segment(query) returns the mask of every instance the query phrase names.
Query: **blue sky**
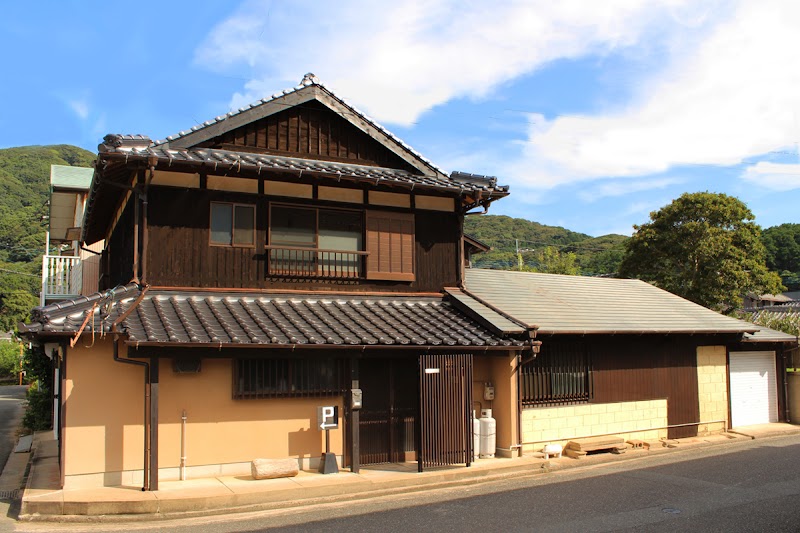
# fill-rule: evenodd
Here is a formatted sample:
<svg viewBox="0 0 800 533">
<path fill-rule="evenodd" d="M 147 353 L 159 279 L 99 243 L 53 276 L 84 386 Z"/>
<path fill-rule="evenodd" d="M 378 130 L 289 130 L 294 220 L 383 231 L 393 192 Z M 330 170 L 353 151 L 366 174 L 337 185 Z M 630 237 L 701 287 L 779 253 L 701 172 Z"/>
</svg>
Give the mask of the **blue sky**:
<svg viewBox="0 0 800 533">
<path fill-rule="evenodd" d="M 709 190 L 734 195 L 746 202 L 763 228 L 800 219 L 800 3 L 792 0 L 693 1 L 579 0 L 494 2 L 443 0 L 397 1 L 292 1 L 99 3 L 74 1 L 8 2 L 0 19 L 0 45 L 4 51 L 0 147 L 65 143 L 93 150 L 106 133 L 140 133 L 159 139 L 298 83 L 306 72 L 314 72 L 324 84 L 445 169 L 493 175 L 512 187 L 512 196 L 493 205 L 491 213 L 525 218 L 598 236 L 609 233 L 631 234 L 632 225 L 648 221 L 648 214 L 685 192 Z"/>
</svg>

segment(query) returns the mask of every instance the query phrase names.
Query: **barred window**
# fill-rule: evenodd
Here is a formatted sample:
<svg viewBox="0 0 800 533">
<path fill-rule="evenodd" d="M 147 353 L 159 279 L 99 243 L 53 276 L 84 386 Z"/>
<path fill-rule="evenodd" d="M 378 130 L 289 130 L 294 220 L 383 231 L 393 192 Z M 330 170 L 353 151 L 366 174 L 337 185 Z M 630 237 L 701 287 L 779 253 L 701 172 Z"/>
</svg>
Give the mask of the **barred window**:
<svg viewBox="0 0 800 533">
<path fill-rule="evenodd" d="M 234 360 L 233 399 L 293 397 L 315 397 L 336 396 L 344 393 L 347 388 L 347 360 L 330 358 L 243 358 Z"/>
<path fill-rule="evenodd" d="M 592 396 L 592 370 L 590 356 L 586 345 L 582 343 L 569 343 L 547 342 L 542 345 L 541 351 L 536 359 L 524 365 L 521 370 L 521 393 L 523 406 L 544 406 L 567 405 L 588 402 Z"/>
</svg>

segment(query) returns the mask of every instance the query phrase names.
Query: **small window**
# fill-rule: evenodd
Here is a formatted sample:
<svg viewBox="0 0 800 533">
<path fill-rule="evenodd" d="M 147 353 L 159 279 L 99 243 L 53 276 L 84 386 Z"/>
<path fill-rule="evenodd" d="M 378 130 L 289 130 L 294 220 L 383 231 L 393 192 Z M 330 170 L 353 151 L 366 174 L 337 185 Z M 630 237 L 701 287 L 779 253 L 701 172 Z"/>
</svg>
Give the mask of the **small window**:
<svg viewBox="0 0 800 533">
<path fill-rule="evenodd" d="M 522 366 L 521 381 L 521 392 L 523 406 L 543 406 L 568 405 L 588 402 L 592 396 L 592 383 L 591 362 L 587 347 L 582 343 L 569 343 L 547 342 L 542 345 L 540 354 L 534 360 Z"/>
<path fill-rule="evenodd" d="M 214 245 L 222 245 L 251 247 L 255 245 L 255 205 L 212 202 L 210 213 L 210 229 L 211 233 L 210 242 Z"/>
<path fill-rule="evenodd" d="M 234 386 L 233 399 L 296 397 L 314 397 L 337 396 L 345 393 L 348 376 L 347 361 L 343 359 L 325 358 L 315 359 L 307 358 L 280 358 L 258 359 L 235 359 L 234 364 Z"/>
</svg>

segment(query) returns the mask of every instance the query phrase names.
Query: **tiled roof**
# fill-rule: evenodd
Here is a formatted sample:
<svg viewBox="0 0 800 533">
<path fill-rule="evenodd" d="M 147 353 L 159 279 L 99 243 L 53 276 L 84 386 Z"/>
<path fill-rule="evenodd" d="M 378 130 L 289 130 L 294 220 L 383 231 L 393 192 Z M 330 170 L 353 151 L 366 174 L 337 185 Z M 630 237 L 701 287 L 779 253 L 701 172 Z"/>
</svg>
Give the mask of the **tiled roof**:
<svg viewBox="0 0 800 533">
<path fill-rule="evenodd" d="M 446 176 L 446 173 L 399 138 L 345 100 L 336 95 L 319 81 L 313 73 L 307 73 L 297 86 L 282 91 L 252 103 L 246 106 L 206 121 L 193 127 L 189 130 L 181 131 L 162 140 L 155 141 L 154 146 L 167 144 L 213 125 L 218 124 L 247 111 L 281 99 L 288 95 L 305 89 L 309 87 L 318 87 L 340 104 L 345 107 L 354 115 L 381 132 L 411 155 L 423 162 L 432 169 Z"/>
<path fill-rule="evenodd" d="M 233 169 L 237 171 L 248 170 L 258 172 L 273 170 L 317 174 L 335 178 L 348 177 L 377 185 L 381 183 L 403 184 L 413 187 L 417 186 L 456 191 L 477 191 L 505 193 L 509 187 L 497 185 L 495 178 L 471 175 L 474 179 L 469 181 L 459 174 L 456 178 L 444 176 L 421 175 L 398 169 L 272 155 L 204 148 L 180 149 L 171 149 L 167 147 L 154 147 L 143 144 L 138 145 L 117 141 L 117 135 L 106 136 L 107 144 L 102 145 L 102 154 L 116 153 L 125 155 L 126 159 L 130 161 L 136 159 L 147 160 L 151 157 L 157 157 L 159 162 L 170 166 L 178 163 L 213 166 L 215 171 Z"/>
<path fill-rule="evenodd" d="M 760 327 L 744 321 L 725 316 L 639 280 L 588 277 L 476 269 L 466 269 L 466 289 L 482 301 L 525 324 L 539 326 L 539 334 L 615 334 L 672 333 L 701 334 L 758 332 Z"/>
<path fill-rule="evenodd" d="M 435 297 L 374 297 L 323 295 L 303 296 L 232 293 L 210 293 L 206 291 L 150 291 L 117 329 L 126 334 L 129 342 L 145 346 L 149 343 L 185 345 L 295 345 L 402 346 L 460 346 L 486 347 L 521 346 L 523 341 L 498 335 L 458 312 L 450 303 Z M 129 285 L 106 297 L 95 295 L 34 309 L 31 324 L 25 328 L 29 333 L 46 335 L 77 332 L 95 303 L 99 304 L 84 331 L 108 332 L 113 322 L 132 305 L 140 292 L 136 285 Z"/>
</svg>

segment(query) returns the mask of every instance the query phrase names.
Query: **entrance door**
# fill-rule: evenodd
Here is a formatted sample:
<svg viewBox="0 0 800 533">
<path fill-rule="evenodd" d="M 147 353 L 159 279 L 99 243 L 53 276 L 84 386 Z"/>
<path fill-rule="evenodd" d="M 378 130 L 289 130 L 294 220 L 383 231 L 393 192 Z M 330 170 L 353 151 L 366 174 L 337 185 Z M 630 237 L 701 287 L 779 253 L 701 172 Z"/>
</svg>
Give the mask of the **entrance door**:
<svg viewBox="0 0 800 533">
<path fill-rule="evenodd" d="M 418 398 L 417 358 L 405 359 L 363 359 L 359 361 L 359 382 L 363 393 L 362 406 L 359 417 L 359 435 L 360 463 L 364 465 L 412 461 L 416 459 L 416 432 L 419 411 Z"/>
<path fill-rule="evenodd" d="M 761 352 L 730 352 L 730 362 L 729 360 L 732 427 L 774 422 L 778 422 L 777 386 L 775 352 L 769 350 Z"/>
<path fill-rule="evenodd" d="M 472 354 L 458 354 L 438 355 L 426 354 L 420 356 L 419 365 L 421 408 L 421 441 L 419 465 L 420 472 L 426 467 L 459 464 L 465 464 L 469 467 L 472 457 L 471 391 L 472 383 Z"/>
</svg>

